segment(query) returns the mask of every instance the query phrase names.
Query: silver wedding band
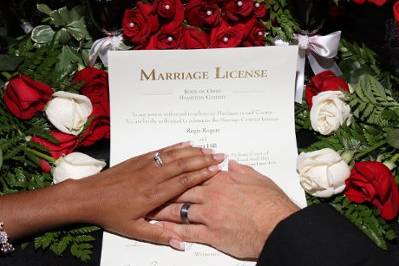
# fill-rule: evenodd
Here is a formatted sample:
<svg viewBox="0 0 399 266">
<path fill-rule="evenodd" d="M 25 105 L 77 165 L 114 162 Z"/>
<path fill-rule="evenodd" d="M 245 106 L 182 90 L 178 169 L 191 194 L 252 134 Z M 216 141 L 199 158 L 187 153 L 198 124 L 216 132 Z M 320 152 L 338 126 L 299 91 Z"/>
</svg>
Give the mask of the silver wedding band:
<svg viewBox="0 0 399 266">
<path fill-rule="evenodd" d="M 160 152 L 157 152 L 154 157 L 154 160 L 157 166 L 159 167 L 163 167 L 164 165 L 164 164 L 160 156 Z"/>
<path fill-rule="evenodd" d="M 180 210 L 180 214 L 181 222 L 184 224 L 190 224 L 190 222 L 188 216 L 188 211 L 191 205 L 190 203 L 184 203 L 181 208 Z"/>
</svg>

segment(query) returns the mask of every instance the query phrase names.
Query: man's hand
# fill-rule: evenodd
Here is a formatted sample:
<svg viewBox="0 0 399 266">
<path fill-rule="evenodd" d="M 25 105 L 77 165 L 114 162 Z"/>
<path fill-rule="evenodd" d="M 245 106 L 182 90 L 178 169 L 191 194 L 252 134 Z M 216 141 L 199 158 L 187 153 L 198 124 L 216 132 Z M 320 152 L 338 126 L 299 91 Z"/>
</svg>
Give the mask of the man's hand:
<svg viewBox="0 0 399 266">
<path fill-rule="evenodd" d="M 224 252 L 239 258 L 257 259 L 268 237 L 278 223 L 299 209 L 273 181 L 257 172 L 250 167 L 239 164 L 235 162 L 229 162 L 229 172 L 221 172 L 201 186 L 194 187 L 183 194 L 173 203 L 151 215 L 152 219 L 162 220 L 164 227 L 176 233 L 184 241 L 208 244 Z M 186 225 L 180 224 L 180 208 L 185 201 L 191 203 L 188 213 L 188 217 L 191 224 Z"/>
</svg>

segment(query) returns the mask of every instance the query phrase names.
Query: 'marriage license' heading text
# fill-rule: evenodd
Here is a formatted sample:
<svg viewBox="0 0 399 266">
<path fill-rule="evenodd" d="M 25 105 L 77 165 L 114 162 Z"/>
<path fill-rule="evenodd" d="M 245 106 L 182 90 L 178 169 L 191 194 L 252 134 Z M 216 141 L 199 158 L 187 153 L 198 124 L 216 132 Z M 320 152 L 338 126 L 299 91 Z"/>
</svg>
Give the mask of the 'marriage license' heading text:
<svg viewBox="0 0 399 266">
<path fill-rule="evenodd" d="M 216 67 L 212 73 L 208 71 L 181 72 L 160 72 L 155 69 L 145 70 L 141 69 L 140 77 L 140 81 L 154 81 L 181 80 L 195 80 L 218 79 L 263 79 L 268 77 L 268 71 L 263 69 L 245 70 L 225 70 L 220 67 Z"/>
</svg>

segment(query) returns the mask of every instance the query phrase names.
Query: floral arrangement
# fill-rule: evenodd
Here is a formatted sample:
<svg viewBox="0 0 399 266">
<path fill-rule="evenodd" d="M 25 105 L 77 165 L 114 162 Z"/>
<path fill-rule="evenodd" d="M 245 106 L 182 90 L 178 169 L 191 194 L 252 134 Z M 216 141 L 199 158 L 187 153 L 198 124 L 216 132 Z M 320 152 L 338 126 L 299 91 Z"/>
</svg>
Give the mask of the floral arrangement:
<svg viewBox="0 0 399 266">
<path fill-rule="evenodd" d="M 84 61 L 87 56 L 84 47 L 91 44 L 91 39 L 87 32 L 81 9 L 78 7 L 71 10 L 65 8 L 55 11 L 44 10 L 52 19 L 49 25 L 41 25 L 26 36 L 10 44 L 8 54 L 0 55 L 2 77 L 0 81 L 2 102 L 0 101 L 1 124 L 0 133 L 0 155 L 1 195 L 18 191 L 40 188 L 61 182 L 70 177 L 80 178 L 98 173 L 107 164 L 76 150 L 88 147 L 103 139 L 109 139 L 110 134 L 108 80 L 107 72 L 98 68 L 85 67 Z M 77 226 L 70 230 L 48 232 L 34 239 L 35 248 L 49 249 L 60 255 L 69 247 L 72 254 L 84 261 L 89 261 L 93 246 L 89 243 L 95 239 L 89 233 L 99 229 L 93 226 Z M 58 31 L 53 31 L 50 25 L 58 27 Z M 41 10 L 47 7 L 39 6 Z"/>
<path fill-rule="evenodd" d="M 264 46 L 266 43 L 266 26 L 262 21 L 268 14 L 268 10 L 264 1 L 245 0 L 237 1 L 190 1 L 185 5 L 180 1 L 164 1 L 160 0 L 152 3 L 146 3 L 139 1 L 134 9 L 127 9 L 123 18 L 123 35 L 127 39 L 134 45 L 135 49 L 186 49 L 209 48 L 219 48 L 243 46 Z"/>
<path fill-rule="evenodd" d="M 84 16 L 89 12 L 81 6 L 53 10 L 41 3 L 37 8 L 43 15 L 43 23 L 26 31 L 26 35 L 9 41 L 6 54 L 0 54 L 0 92 L 2 100 L 0 104 L 0 195 L 43 187 L 60 182 L 71 176 L 79 178 L 95 174 L 105 167 L 105 163 L 78 151 L 110 137 L 108 80 L 105 65 L 93 58 L 91 48 L 97 46 L 87 28 L 90 22 Z M 314 132 L 317 141 L 302 151 L 298 158 L 298 169 L 301 184 L 307 193 L 309 205 L 327 201 L 355 224 L 381 248 L 386 249 L 390 241 L 397 239 L 391 224 L 398 222 L 399 206 L 398 184 L 399 180 L 399 171 L 396 164 L 399 158 L 399 97 L 393 88 L 398 88 L 399 78 L 387 71 L 381 69 L 375 54 L 365 46 L 341 40 L 336 60 L 343 74 L 339 76 L 328 70 L 309 77 L 306 83 L 304 102 L 296 104 L 296 129 Z M 200 0 L 156 0 L 136 3 L 126 9 L 121 17 L 122 34 L 113 39 L 107 49 L 185 49 L 259 46 L 295 42 L 295 32 L 299 31 L 300 25 L 293 17 L 285 0 L 230 0 L 222 1 Z M 88 261 L 92 252 L 93 231 L 98 229 L 92 226 L 78 226 L 69 230 L 47 232 L 33 240 L 35 248 L 48 249 L 59 255 L 68 250 L 75 256 L 83 261 Z M 399 2 L 395 2 L 393 16 L 399 23 Z M 387 0 L 369 1 L 379 6 L 386 4 Z M 367 1 L 353 0 L 358 4 L 363 4 Z M 109 39 L 99 43 L 105 44 Z"/>
</svg>

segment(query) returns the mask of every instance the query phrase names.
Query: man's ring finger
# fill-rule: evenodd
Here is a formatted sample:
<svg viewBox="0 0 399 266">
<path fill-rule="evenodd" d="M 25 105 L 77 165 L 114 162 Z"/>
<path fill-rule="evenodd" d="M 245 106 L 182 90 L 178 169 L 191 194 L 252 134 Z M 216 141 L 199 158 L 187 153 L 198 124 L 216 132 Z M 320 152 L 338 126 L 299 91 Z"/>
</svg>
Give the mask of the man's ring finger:
<svg viewBox="0 0 399 266">
<path fill-rule="evenodd" d="M 181 222 L 184 224 L 190 224 L 190 222 L 188 216 L 188 211 L 191 205 L 190 203 L 184 203 L 181 208 L 180 210 L 180 214 Z"/>
</svg>

